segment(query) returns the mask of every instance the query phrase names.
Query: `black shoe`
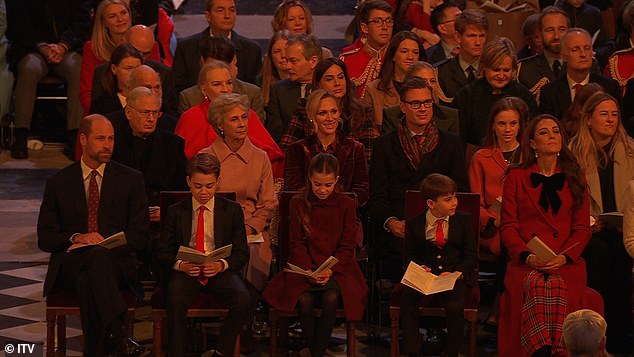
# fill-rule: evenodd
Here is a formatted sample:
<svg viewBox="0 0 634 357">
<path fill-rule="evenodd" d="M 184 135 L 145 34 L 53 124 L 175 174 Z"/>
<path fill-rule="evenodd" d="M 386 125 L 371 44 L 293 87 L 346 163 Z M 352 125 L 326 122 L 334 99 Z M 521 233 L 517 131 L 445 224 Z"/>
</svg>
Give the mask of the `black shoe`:
<svg viewBox="0 0 634 357">
<path fill-rule="evenodd" d="M 28 158 L 28 150 L 27 146 L 28 134 L 27 129 L 17 128 L 14 132 L 15 137 L 15 141 L 11 148 L 11 157 L 15 159 L 24 159 Z"/>
<path fill-rule="evenodd" d="M 145 348 L 135 341 L 131 339 L 126 337 L 120 343 L 117 347 L 117 357 L 134 357 L 138 356 L 144 352 L 145 352 Z"/>
</svg>

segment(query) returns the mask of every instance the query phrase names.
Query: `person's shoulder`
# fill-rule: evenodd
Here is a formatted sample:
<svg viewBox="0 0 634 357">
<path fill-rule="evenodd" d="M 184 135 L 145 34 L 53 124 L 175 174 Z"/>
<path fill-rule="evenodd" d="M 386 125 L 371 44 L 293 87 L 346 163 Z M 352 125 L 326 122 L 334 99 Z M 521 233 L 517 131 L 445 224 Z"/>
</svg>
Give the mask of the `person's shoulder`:
<svg viewBox="0 0 634 357">
<path fill-rule="evenodd" d="M 453 57 L 451 58 L 447 58 L 441 61 L 440 61 L 433 65 L 438 71 L 445 70 L 446 70 L 456 63 L 458 61 L 458 57 Z"/>
<path fill-rule="evenodd" d="M 105 175 L 109 172 L 116 173 L 118 176 L 121 175 L 138 178 L 142 178 L 143 174 L 139 171 L 112 160 L 107 163 L 106 169 L 107 171 L 103 174 Z"/>
<path fill-rule="evenodd" d="M 630 48 L 621 49 L 614 52 L 611 56 L 612 57 L 619 57 L 630 56 L 634 55 L 634 47 L 630 47 Z"/>
<path fill-rule="evenodd" d="M 355 41 L 354 43 L 350 45 L 343 48 L 340 54 L 340 59 L 344 60 L 347 57 L 349 57 L 358 53 L 362 51 L 362 46 L 360 42 L 359 41 Z"/>
<path fill-rule="evenodd" d="M 217 207 L 218 210 L 223 212 L 234 211 L 238 210 L 242 211 L 240 204 L 235 201 L 225 197 L 219 195 L 215 195 L 214 198 L 214 204 L 215 206 L 214 211 Z"/>
<path fill-rule="evenodd" d="M 289 78 L 287 78 L 282 80 L 274 82 L 275 83 L 271 84 L 271 90 L 277 90 L 281 88 L 291 88 L 294 82 Z"/>
<path fill-rule="evenodd" d="M 186 46 L 194 44 L 198 44 L 203 36 L 204 33 L 208 33 L 209 29 L 208 27 L 204 30 L 179 39 L 178 40 L 177 42 L 178 46 L 182 45 Z"/>
</svg>

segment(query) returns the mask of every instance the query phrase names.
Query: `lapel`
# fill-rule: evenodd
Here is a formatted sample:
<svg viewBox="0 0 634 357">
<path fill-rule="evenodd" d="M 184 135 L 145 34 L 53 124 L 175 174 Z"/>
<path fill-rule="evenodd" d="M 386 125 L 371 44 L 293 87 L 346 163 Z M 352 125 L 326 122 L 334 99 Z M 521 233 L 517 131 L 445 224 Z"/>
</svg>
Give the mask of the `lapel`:
<svg viewBox="0 0 634 357">
<path fill-rule="evenodd" d="M 458 57 L 457 56 L 452 59 L 453 63 L 452 77 L 454 81 L 458 84 L 458 90 L 466 85 L 467 85 L 468 81 L 460 65 Z"/>
<path fill-rule="evenodd" d="M 597 168 L 587 171 L 586 177 L 591 204 L 590 207 L 591 214 L 600 214 L 603 212 L 600 181 Z M 614 176 L 616 182 L 616 162 L 615 165 L 615 178 Z"/>
<path fill-rule="evenodd" d="M 449 217 L 448 222 L 448 232 L 445 246 L 443 247 L 447 247 L 447 243 L 450 242 L 457 242 L 459 241 L 462 234 L 456 215 L 454 215 Z"/>
<path fill-rule="evenodd" d="M 231 41 L 234 45 L 237 54 L 241 49 L 242 47 L 242 37 L 234 31 L 232 29 L 231 34 Z"/>
<path fill-rule="evenodd" d="M 541 77 L 546 77 L 550 80 L 552 80 L 555 78 L 553 73 L 552 70 L 548 64 L 546 57 L 542 54 L 540 54 L 538 58 L 540 58 L 539 59 L 537 63 L 538 67 L 538 71 L 541 75 Z"/>
<path fill-rule="evenodd" d="M 505 160 L 501 151 L 499 148 L 496 148 L 491 151 L 491 155 L 495 163 L 505 170 L 507 169 L 508 165 Z"/>
<path fill-rule="evenodd" d="M 225 207 L 225 203 L 221 197 L 217 196 L 215 198 L 213 216 L 214 214 L 214 239 L 215 249 L 225 245 L 223 241 L 224 233 L 224 222 L 225 218 L 223 214 Z"/>
<path fill-rule="evenodd" d="M 111 161 L 107 164 L 105 168 L 100 191 L 99 210 L 98 217 L 99 215 L 100 228 L 104 227 L 100 224 L 105 221 L 104 217 L 106 212 L 110 212 L 110 207 L 112 207 L 112 202 L 117 195 L 116 191 L 118 180 L 118 173 L 115 166 L 117 164 Z"/>
<path fill-rule="evenodd" d="M 539 199 L 542 187 L 540 186 L 533 188 L 531 182 L 530 178 L 530 174 L 536 172 L 535 165 L 527 170 L 524 170 L 523 175 L 525 175 L 524 179 L 519 183 L 524 186 L 524 190 L 528 193 L 527 196 L 528 201 L 531 202 L 534 211 L 539 213 L 542 217 L 542 221 L 550 226 L 555 231 L 560 229 L 554 224 L 553 220 L 553 216 L 551 216 L 543 209 L 539 203 Z"/>
<path fill-rule="evenodd" d="M 556 91 L 559 98 L 559 106 L 560 110 L 567 110 L 570 106 L 572 102 L 570 90 L 568 84 L 567 78 L 564 74 L 557 78 L 557 84 Z"/>
<path fill-rule="evenodd" d="M 189 247 L 190 240 L 191 240 L 192 227 L 192 223 L 193 213 L 192 198 L 193 197 L 189 196 L 182 200 L 183 204 L 179 205 L 178 212 L 178 216 L 180 221 L 181 229 L 181 234 L 182 240 L 181 245 Z"/>
<path fill-rule="evenodd" d="M 87 200 L 82 174 L 81 166 L 79 161 L 76 161 L 74 165 L 69 179 L 68 186 L 70 197 L 75 206 L 78 218 L 79 217 L 83 220 L 82 224 L 87 228 L 87 217 L 88 211 L 87 204 Z"/>
<path fill-rule="evenodd" d="M 616 201 L 616 206 L 618 211 L 622 211 L 624 207 L 623 194 L 626 190 L 629 181 L 633 179 L 634 168 L 632 162 L 634 154 L 631 147 L 627 152 L 624 143 L 618 142 L 615 149 L 614 186 Z M 629 145 L 633 144 L 630 140 Z M 625 140 L 629 140 L 629 136 L 628 138 Z"/>
</svg>

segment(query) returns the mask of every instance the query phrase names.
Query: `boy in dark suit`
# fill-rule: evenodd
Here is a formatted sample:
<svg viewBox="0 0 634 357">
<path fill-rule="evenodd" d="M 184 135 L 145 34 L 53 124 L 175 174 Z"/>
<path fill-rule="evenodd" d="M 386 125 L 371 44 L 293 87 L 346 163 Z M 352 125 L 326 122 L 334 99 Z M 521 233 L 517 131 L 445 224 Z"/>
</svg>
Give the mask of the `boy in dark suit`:
<svg viewBox="0 0 634 357">
<path fill-rule="evenodd" d="M 249 317 L 253 302 L 241 275 L 241 270 L 249 260 L 242 208 L 236 203 L 215 195 L 221 165 L 217 158 L 209 154 L 198 154 L 190 160 L 187 169 L 187 182 L 193 196 L 169 207 L 159 245 L 159 258 L 170 271 L 167 290 L 167 306 L 169 338 L 169 355 L 173 357 L 184 355 L 185 317 L 190 304 L 201 291 L 211 293 L 220 301 L 225 302 L 229 311 L 221 327 L 218 342 L 212 356 L 230 356 L 241 329 Z M 233 245 L 231 255 L 225 259 L 200 265 L 175 259 L 179 246 L 187 246 L 207 253 L 229 244 Z"/>
<path fill-rule="evenodd" d="M 404 341 L 404 352 L 410 356 L 418 356 L 420 351 L 420 339 L 418 335 L 418 308 L 422 302 L 426 304 L 436 299 L 445 306 L 448 335 L 447 345 L 445 351 L 448 356 L 457 356 L 463 339 L 464 319 L 463 313 L 465 296 L 474 283 L 474 269 L 477 263 L 476 252 L 476 244 L 470 216 L 464 213 L 456 211 L 458 201 L 456 197 L 457 185 L 451 178 L 440 174 L 431 174 L 424 179 L 420 186 L 421 194 L 429 209 L 424 213 L 406 223 L 406 238 L 404 250 L 404 261 L 406 266 L 412 261 L 425 267 L 428 271 L 441 276 L 457 271 L 461 272 L 462 276 L 456 283 L 453 290 L 427 297 L 412 288 L 404 287 L 401 297 L 401 323 Z"/>
</svg>

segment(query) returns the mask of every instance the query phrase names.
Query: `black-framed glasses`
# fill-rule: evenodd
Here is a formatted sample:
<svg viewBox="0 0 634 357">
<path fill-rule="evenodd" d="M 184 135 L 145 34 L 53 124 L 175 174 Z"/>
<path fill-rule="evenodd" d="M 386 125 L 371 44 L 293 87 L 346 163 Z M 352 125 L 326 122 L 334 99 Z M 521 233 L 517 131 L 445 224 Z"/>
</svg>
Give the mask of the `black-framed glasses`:
<svg viewBox="0 0 634 357">
<path fill-rule="evenodd" d="M 139 110 L 135 108 L 132 106 L 129 105 L 127 106 L 133 109 L 143 117 L 146 118 L 150 118 L 150 117 L 159 119 L 162 115 L 162 112 L 157 110 Z"/>
<path fill-rule="evenodd" d="M 426 108 L 431 108 L 433 104 L 433 100 L 432 99 L 428 99 L 428 100 L 421 101 L 417 100 L 409 101 L 403 101 L 403 103 L 405 103 L 411 107 L 413 109 L 418 109 L 422 106 L 424 106 Z"/>
<path fill-rule="evenodd" d="M 388 26 L 393 26 L 394 22 L 395 21 L 391 18 L 385 18 L 387 19 L 379 18 L 375 18 L 373 19 L 369 19 L 367 22 L 368 24 L 375 25 L 378 27 L 380 27 L 384 25 L 384 24 Z"/>
</svg>

